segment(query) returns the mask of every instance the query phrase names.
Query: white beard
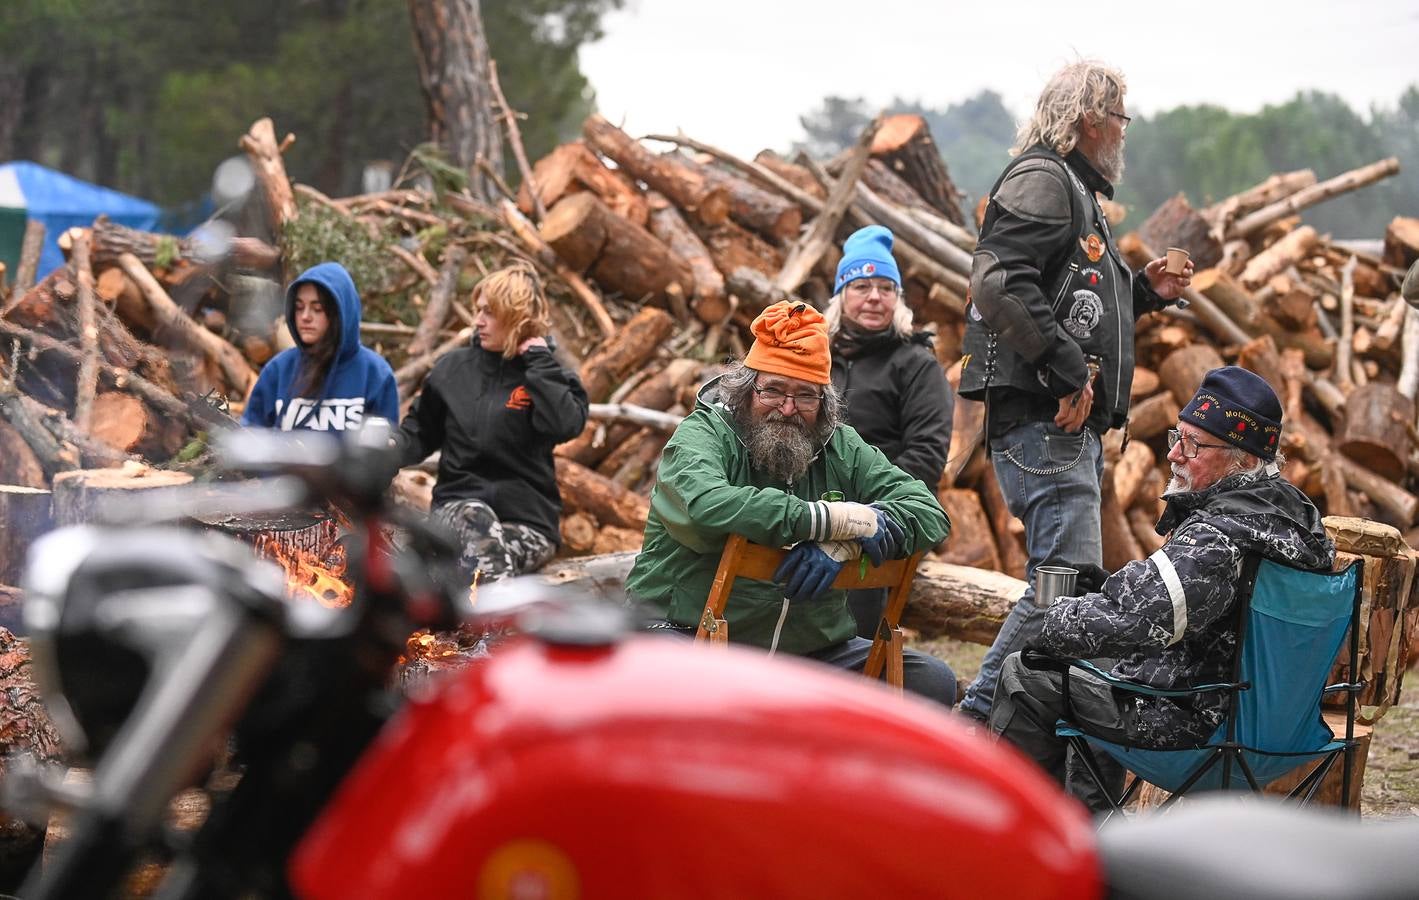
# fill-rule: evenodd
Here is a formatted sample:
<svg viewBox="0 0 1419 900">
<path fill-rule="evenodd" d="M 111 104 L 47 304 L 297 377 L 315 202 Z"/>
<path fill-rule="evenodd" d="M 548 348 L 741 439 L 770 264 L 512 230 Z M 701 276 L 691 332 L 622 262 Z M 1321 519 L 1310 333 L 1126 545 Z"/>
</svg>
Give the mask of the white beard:
<svg viewBox="0 0 1419 900">
<path fill-rule="evenodd" d="M 1121 182 L 1125 168 L 1124 149 L 1124 141 L 1120 140 L 1101 152 L 1101 159 L 1095 161 L 1100 174 L 1113 185 L 1117 185 Z"/>
<path fill-rule="evenodd" d="M 1180 471 L 1174 469 L 1170 479 L 1165 489 L 1164 494 L 1188 492 L 1192 490 L 1191 481 Z"/>
</svg>

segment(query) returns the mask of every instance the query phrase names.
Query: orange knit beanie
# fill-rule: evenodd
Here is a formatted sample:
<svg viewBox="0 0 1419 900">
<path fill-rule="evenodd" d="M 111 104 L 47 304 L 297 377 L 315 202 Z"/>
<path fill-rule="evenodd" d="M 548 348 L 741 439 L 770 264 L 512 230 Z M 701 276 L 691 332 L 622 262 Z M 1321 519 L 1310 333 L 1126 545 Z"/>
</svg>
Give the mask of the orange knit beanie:
<svg viewBox="0 0 1419 900">
<path fill-rule="evenodd" d="M 831 364 L 828 333 L 824 318 L 817 310 L 801 302 L 780 301 L 766 308 L 750 325 L 754 341 L 745 358 L 745 365 L 761 372 L 777 374 L 823 385 L 830 383 Z"/>
</svg>

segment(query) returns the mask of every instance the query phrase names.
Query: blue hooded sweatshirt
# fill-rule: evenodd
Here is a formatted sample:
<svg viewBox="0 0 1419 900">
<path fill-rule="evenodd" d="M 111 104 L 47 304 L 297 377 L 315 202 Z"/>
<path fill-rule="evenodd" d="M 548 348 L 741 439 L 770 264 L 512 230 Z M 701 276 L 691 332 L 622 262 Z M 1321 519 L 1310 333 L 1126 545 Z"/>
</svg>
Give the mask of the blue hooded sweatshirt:
<svg viewBox="0 0 1419 900">
<path fill-rule="evenodd" d="M 399 400 L 395 378 L 387 360 L 360 344 L 359 329 L 363 307 L 350 273 L 339 263 L 327 262 L 311 267 L 290 284 L 286 292 L 286 314 L 289 331 L 300 345 L 294 313 L 296 291 L 304 283 L 314 283 L 335 300 L 338 314 L 339 345 L 319 398 L 295 398 L 294 393 L 302 363 L 301 346 L 282 351 L 265 365 L 249 397 L 241 421 L 244 425 L 293 430 L 299 428 L 323 431 L 357 429 L 367 415 L 382 417 L 397 423 L 399 416 Z"/>
</svg>

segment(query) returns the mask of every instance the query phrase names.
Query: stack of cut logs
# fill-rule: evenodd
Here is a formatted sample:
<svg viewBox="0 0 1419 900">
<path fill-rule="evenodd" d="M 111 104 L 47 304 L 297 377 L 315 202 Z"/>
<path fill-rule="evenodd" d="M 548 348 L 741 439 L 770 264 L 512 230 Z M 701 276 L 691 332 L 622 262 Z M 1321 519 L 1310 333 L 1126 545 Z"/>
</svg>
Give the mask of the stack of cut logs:
<svg viewBox="0 0 1419 900">
<path fill-rule="evenodd" d="M 262 362 L 290 342 L 280 311 L 281 283 L 293 275 L 283 235 L 301 217 L 325 216 L 363 232 L 382 249 L 362 290 L 368 312 L 392 296 L 408 299 L 409 322 L 365 321 L 361 332 L 394 363 L 406 409 L 436 358 L 470 339 L 467 286 L 513 256 L 531 259 L 548 282 L 560 357 L 578 369 L 595 406 L 585 433 L 557 449 L 565 556 L 637 548 L 659 453 L 678 419 L 693 408 L 695 390 L 728 357 L 743 355 L 749 320 L 770 301 L 790 296 L 825 305 L 843 237 L 862 224 L 882 223 L 894 230 L 907 302 L 920 325 L 935 330 L 937 356 L 955 381 L 974 233 L 923 119 L 909 114 L 873 120 L 854 146 L 824 163 L 765 152 L 746 161 L 680 134 L 632 138 L 598 115 L 585 121 L 582 139 L 557 148 L 523 173 L 521 192 L 489 205 L 459 191 L 410 187 L 336 200 L 288 180 L 271 120 L 260 120 L 240 142 L 252 162 L 266 220 L 262 237 L 237 237 L 215 261 L 193 242 L 135 232 L 102 220 L 64 236 L 70 263 L 32 287 L 16 285 L 0 310 L 0 517 L 45 506 L 57 472 L 140 462 L 175 468 L 174 455 L 221 418 L 214 397 L 238 407 Z M 1419 383 L 1419 316 L 1397 297 L 1398 278 L 1419 253 L 1419 219 L 1395 219 L 1376 254 L 1335 242 L 1299 220 L 1305 207 L 1396 172 L 1392 158 L 1319 183 L 1310 171 L 1287 173 L 1199 211 L 1175 196 L 1119 243 L 1135 266 L 1169 245 L 1188 248 L 1198 268 L 1186 310 L 1153 315 L 1139 323 L 1131 441 L 1110 437 L 1104 503 L 1105 563 L 1112 568 L 1149 553 L 1161 540 L 1152 530 L 1166 474 L 1164 434 L 1206 369 L 1227 360 L 1251 367 L 1271 381 L 1287 404 L 1286 473 L 1329 513 L 1389 521 L 1416 542 L 1415 388 Z M 940 561 L 1022 576 L 1025 558 L 1020 523 L 1007 513 L 980 441 L 982 410 L 962 399 L 940 497 L 957 525 Z M 14 582 L 23 528 L 0 540 L 0 583 Z M 411 470 L 397 484 L 410 503 L 427 504 L 431 477 Z M 987 638 L 997 614 L 972 611 L 973 637 Z M 262 296 L 275 302 L 253 326 L 251 306 Z"/>
</svg>

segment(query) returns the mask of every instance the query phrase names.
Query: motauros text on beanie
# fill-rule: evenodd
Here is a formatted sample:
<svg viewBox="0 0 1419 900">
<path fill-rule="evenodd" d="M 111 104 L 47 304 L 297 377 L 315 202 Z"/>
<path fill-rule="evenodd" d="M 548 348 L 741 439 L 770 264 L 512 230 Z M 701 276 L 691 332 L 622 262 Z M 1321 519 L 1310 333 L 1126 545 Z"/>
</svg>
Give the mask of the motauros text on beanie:
<svg viewBox="0 0 1419 900">
<path fill-rule="evenodd" d="M 888 278 L 900 288 L 902 283 L 898 266 L 892 254 L 893 236 L 891 230 L 879 225 L 872 225 L 859 229 L 848 237 L 843 246 L 843 254 L 836 272 L 834 293 L 840 293 L 847 284 L 860 278 L 875 277 Z"/>
<path fill-rule="evenodd" d="M 758 371 L 786 376 L 821 385 L 829 384 L 831 380 L 831 363 L 828 334 L 824 318 L 817 310 L 802 302 L 781 301 L 767 307 L 750 325 L 754 341 L 745 358 L 745 365 Z"/>
<path fill-rule="evenodd" d="M 1281 432 L 1283 413 L 1282 407 L 1274 391 L 1266 381 L 1251 371 L 1237 366 L 1226 366 L 1211 370 L 1205 375 L 1197 392 L 1179 416 L 1179 420 L 1187 422 L 1263 460 L 1272 461 L 1275 457 Z"/>
</svg>

